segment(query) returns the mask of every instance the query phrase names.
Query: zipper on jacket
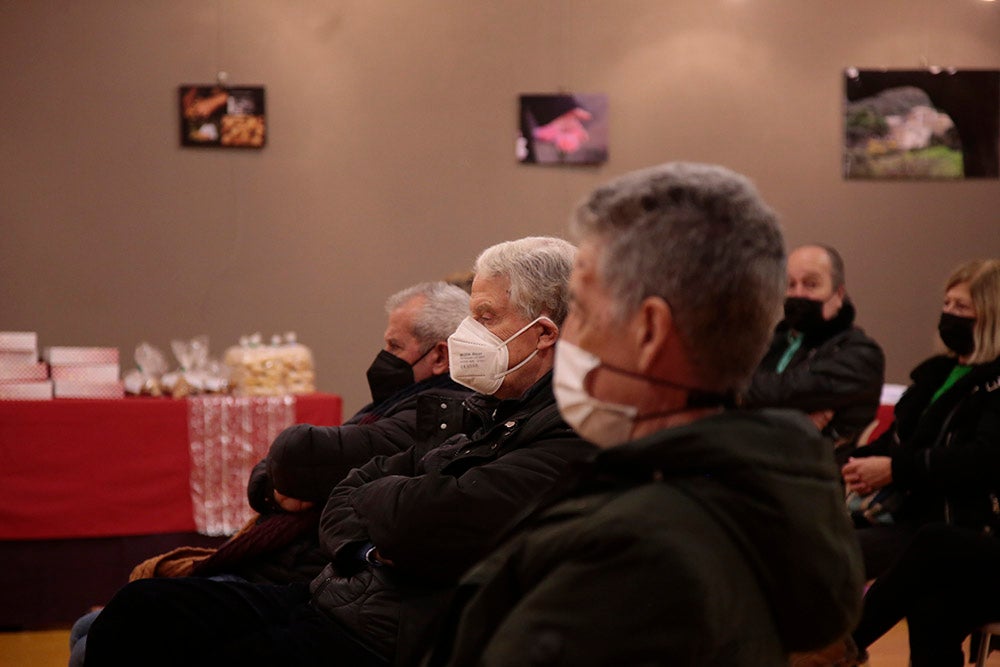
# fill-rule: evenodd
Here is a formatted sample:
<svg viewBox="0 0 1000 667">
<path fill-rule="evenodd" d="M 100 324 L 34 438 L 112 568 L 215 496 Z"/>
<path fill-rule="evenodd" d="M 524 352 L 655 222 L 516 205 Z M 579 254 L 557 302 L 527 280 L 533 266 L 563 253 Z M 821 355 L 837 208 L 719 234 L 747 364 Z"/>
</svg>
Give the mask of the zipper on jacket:
<svg viewBox="0 0 1000 667">
<path fill-rule="evenodd" d="M 313 590 L 311 591 L 310 600 L 314 601 L 318 599 L 329 585 L 333 578 L 333 574 L 324 577 L 322 582 Z M 325 568 L 321 575 L 326 573 L 327 569 Z"/>
<path fill-rule="evenodd" d="M 495 452 L 518 430 L 519 420 L 515 419 L 509 419 L 501 424 L 497 424 L 489 431 L 484 435 L 491 435 L 491 432 L 503 429 L 501 432 L 492 437 L 484 437 L 476 444 L 469 446 L 471 442 L 466 444 L 458 454 L 465 455 L 471 454 L 485 447 L 489 444 L 488 448 L 490 452 Z"/>
</svg>

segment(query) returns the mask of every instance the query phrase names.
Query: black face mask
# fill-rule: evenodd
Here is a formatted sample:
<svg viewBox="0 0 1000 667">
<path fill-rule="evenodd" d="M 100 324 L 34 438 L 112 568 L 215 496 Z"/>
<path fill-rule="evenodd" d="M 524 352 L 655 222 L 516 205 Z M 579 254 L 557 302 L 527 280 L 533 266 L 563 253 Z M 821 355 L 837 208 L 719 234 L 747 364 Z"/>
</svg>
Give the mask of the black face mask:
<svg viewBox="0 0 1000 667">
<path fill-rule="evenodd" d="M 413 384 L 415 380 L 412 365 L 399 357 L 383 350 L 378 353 L 366 373 L 373 401 L 379 403 L 399 391 Z M 417 362 L 427 354 L 425 353 Z"/>
<path fill-rule="evenodd" d="M 973 331 L 975 322 L 975 318 L 964 317 L 942 312 L 938 324 L 939 335 L 946 346 L 960 356 L 966 356 L 972 353 L 975 348 Z"/>
<path fill-rule="evenodd" d="M 804 334 L 808 334 L 818 330 L 826 324 L 822 314 L 823 302 L 803 297 L 787 297 L 784 304 L 784 321 L 789 328 Z"/>
</svg>

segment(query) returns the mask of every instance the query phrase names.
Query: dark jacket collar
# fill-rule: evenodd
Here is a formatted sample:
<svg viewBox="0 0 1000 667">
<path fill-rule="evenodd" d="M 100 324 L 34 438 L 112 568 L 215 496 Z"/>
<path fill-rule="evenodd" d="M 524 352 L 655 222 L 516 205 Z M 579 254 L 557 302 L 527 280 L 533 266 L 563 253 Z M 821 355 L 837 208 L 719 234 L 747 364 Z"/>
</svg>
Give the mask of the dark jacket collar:
<svg viewBox="0 0 1000 667">
<path fill-rule="evenodd" d="M 601 450 L 594 459 L 595 467 L 599 470 L 629 477 L 672 476 L 700 475 L 713 470 L 715 474 L 724 469 L 741 470 L 745 469 L 770 470 L 803 466 L 810 469 L 809 474 L 824 476 L 836 472 L 826 459 L 826 450 L 815 450 L 822 441 L 799 413 L 783 410 L 726 410 L 719 414 L 694 421 L 687 425 L 669 428 L 617 447 Z M 811 449 L 808 462 L 788 457 L 786 452 L 773 446 L 763 447 L 755 442 L 753 446 L 744 445 L 747 434 L 751 433 L 766 434 L 774 442 L 781 440 L 796 441 L 796 448 Z M 816 441 L 809 447 L 798 440 Z"/>
<path fill-rule="evenodd" d="M 362 408 L 346 423 L 356 423 L 362 420 L 373 421 L 381 416 L 392 412 L 396 406 L 416 395 L 431 389 L 448 389 L 460 390 L 465 389 L 453 380 L 448 373 L 438 375 L 434 375 L 419 382 L 414 383 L 396 392 L 378 403 L 372 402 Z"/>
<path fill-rule="evenodd" d="M 937 355 L 926 360 L 913 369 L 910 376 L 914 383 L 943 381 L 951 371 L 958 364 L 957 357 L 950 355 Z M 1000 373 L 1000 359 L 980 364 L 973 364 L 969 376 L 980 380 Z"/>
<path fill-rule="evenodd" d="M 550 370 L 538 380 L 519 397 L 507 399 L 498 399 L 492 396 L 476 393 L 471 396 L 466 400 L 466 404 L 471 411 L 478 415 L 484 424 L 489 424 L 504 419 L 528 408 L 534 411 L 549 403 L 554 402 L 554 396 L 552 390 L 552 382 L 553 372 Z"/>
<path fill-rule="evenodd" d="M 912 383 L 900 398 L 894 409 L 895 431 L 898 438 L 907 443 L 911 449 L 935 447 L 948 431 L 950 421 L 953 415 L 969 397 L 984 388 L 995 387 L 1000 377 L 1000 360 L 972 366 L 970 372 L 959 379 L 932 404 L 931 399 L 958 363 L 954 356 L 938 355 L 921 362 L 911 373 Z"/>
</svg>

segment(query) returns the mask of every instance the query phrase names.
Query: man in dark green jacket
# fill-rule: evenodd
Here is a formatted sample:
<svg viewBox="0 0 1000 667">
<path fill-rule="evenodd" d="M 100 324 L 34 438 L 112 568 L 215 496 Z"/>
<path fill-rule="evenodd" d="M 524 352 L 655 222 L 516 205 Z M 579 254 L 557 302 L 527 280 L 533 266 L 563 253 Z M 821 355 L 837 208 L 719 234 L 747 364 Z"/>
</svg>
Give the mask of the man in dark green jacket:
<svg viewBox="0 0 1000 667">
<path fill-rule="evenodd" d="M 747 381 L 764 350 L 780 306 L 785 282 L 783 242 L 773 215 L 745 178 L 717 166 L 673 163 L 627 175 L 595 191 L 579 208 L 574 222 L 581 241 L 571 282 L 571 308 L 557 350 L 554 384 L 557 403 L 566 422 L 603 450 L 574 478 L 568 478 L 501 547 L 464 576 L 430 665 L 632 665 L 786 667 L 791 652 L 828 645 L 850 628 L 857 618 L 863 580 L 859 553 L 830 448 L 803 413 L 779 411 L 739 411 L 729 408 L 731 395 Z"/>
</svg>

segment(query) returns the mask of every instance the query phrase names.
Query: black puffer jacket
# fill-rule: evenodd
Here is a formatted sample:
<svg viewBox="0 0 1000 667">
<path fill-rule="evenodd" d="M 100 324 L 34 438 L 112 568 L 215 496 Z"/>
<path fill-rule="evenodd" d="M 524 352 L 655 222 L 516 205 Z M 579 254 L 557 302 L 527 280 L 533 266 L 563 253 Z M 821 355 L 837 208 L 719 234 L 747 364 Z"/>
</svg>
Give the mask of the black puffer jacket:
<svg viewBox="0 0 1000 667">
<path fill-rule="evenodd" d="M 333 488 L 354 468 L 376 456 L 404 451 L 416 442 L 430 448 L 464 429 L 462 402 L 473 393 L 444 375 L 433 377 L 411 386 L 377 406 L 368 406 L 339 428 L 303 424 L 291 426 L 278 435 L 266 458 L 253 470 L 248 490 L 251 506 L 262 515 L 258 521 L 264 522 L 281 511 L 272 500 L 274 487 L 291 497 L 315 502 L 321 508 Z M 315 577 L 329 561 L 320 546 L 315 521 L 311 527 L 304 523 L 301 535 L 251 557 L 239 559 L 226 565 L 226 571 L 258 583 L 283 583 L 308 581 Z"/>
<path fill-rule="evenodd" d="M 931 397 L 943 384 L 958 363 L 953 357 L 936 356 L 920 364 L 911 373 L 912 383 L 895 406 L 893 425 L 872 444 L 856 450 L 855 456 L 891 456 L 893 485 L 910 493 L 899 510 L 893 514 L 897 520 L 936 521 L 945 520 L 964 527 L 994 532 L 1000 529 L 1000 360 L 976 366 L 931 404 Z"/>
<path fill-rule="evenodd" d="M 332 493 L 321 518 L 320 540 L 334 560 L 312 584 L 314 605 L 348 628 L 367 645 L 397 664 L 412 664 L 426 648 L 438 617 L 462 572 L 487 553 L 500 530 L 536 498 L 574 461 L 590 454 L 595 448 L 579 438 L 561 419 L 552 393 L 550 372 L 519 399 L 497 403 L 476 395 L 466 401 L 470 419 L 481 424 L 470 436 L 456 436 L 434 450 L 417 447 L 393 457 L 380 457 L 353 471 Z M 359 558 L 361 548 L 370 541 L 393 566 L 371 567 Z"/>
<path fill-rule="evenodd" d="M 397 397 L 388 399 L 374 419 L 369 405 L 341 426 L 294 425 L 281 432 L 272 444 L 267 455 L 252 471 L 248 487 L 249 504 L 260 514 L 276 511 L 272 495 L 275 489 L 292 498 L 324 504 L 332 488 L 343 479 L 349 471 L 379 455 L 392 455 L 407 449 L 416 442 L 439 443 L 452 434 L 461 432 L 463 413 L 461 402 L 473 392 L 451 380 L 448 375 L 430 377 L 403 390 Z"/>
<path fill-rule="evenodd" d="M 884 381 L 885 356 L 879 345 L 859 328 L 853 326 L 855 311 L 850 301 L 845 301 L 841 311 L 822 330 L 806 338 L 782 373 L 777 372 L 777 366 L 788 346 L 788 328 L 783 323 L 779 325 L 769 348 L 753 377 L 742 403 L 748 407 L 780 407 L 797 409 L 807 413 L 833 409 L 834 416 L 822 433 L 839 445 L 853 446 L 860 434 L 876 415 Z"/>
<path fill-rule="evenodd" d="M 829 447 L 803 415 L 790 411 L 733 411 L 676 427 L 598 453 L 590 468 L 553 503 L 544 506 L 502 546 L 464 576 L 440 631 L 440 642 L 429 662 L 433 665 L 563 665 L 575 667 L 621 665 L 787 667 L 789 652 L 823 646 L 852 629 L 860 609 L 863 575 L 856 537 L 845 510 L 839 477 Z"/>
</svg>

